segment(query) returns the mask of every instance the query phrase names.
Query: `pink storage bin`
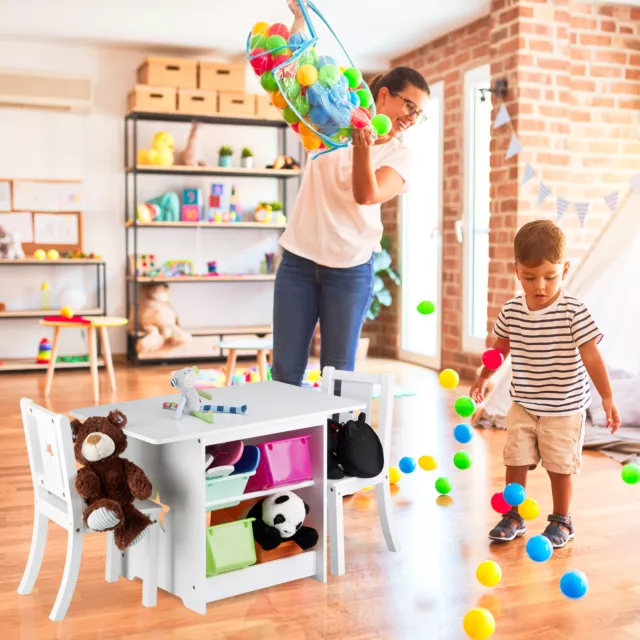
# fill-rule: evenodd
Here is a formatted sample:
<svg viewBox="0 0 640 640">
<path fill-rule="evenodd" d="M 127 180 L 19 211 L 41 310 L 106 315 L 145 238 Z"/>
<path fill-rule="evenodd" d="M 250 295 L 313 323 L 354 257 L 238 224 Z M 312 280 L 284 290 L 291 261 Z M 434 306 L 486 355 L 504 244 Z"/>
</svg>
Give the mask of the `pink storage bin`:
<svg viewBox="0 0 640 640">
<path fill-rule="evenodd" d="M 260 450 L 260 461 L 255 474 L 249 479 L 245 493 L 249 493 L 289 484 L 293 484 L 312 479 L 312 472 L 309 447 L 310 436 L 301 436 L 288 439 L 273 441 L 257 445 Z"/>
</svg>

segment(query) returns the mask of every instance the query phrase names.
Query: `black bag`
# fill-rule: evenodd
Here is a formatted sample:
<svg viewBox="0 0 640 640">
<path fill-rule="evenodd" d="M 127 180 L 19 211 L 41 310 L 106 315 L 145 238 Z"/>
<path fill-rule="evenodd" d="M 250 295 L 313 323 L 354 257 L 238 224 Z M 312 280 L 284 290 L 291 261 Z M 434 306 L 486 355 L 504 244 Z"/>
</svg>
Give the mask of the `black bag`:
<svg viewBox="0 0 640 640">
<path fill-rule="evenodd" d="M 329 420 L 330 434 L 329 456 L 333 456 L 334 461 L 340 465 L 346 474 L 354 477 L 367 478 L 376 477 L 384 468 L 384 455 L 382 445 L 376 432 L 366 422 L 366 415 L 360 412 L 357 421 L 350 420 L 345 425 Z"/>
</svg>

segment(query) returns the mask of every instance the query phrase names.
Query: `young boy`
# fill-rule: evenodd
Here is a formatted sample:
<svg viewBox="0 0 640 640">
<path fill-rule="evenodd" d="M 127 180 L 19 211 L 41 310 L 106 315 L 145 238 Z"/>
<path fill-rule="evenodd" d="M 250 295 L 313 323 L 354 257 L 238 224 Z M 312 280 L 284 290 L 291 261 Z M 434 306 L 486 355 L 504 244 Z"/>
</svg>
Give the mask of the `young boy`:
<svg viewBox="0 0 640 640">
<path fill-rule="evenodd" d="M 526 486 L 527 472 L 540 462 L 550 477 L 553 500 L 553 513 L 548 518 L 548 525 L 543 533 L 555 548 L 564 547 L 574 536 L 574 528 L 570 513 L 572 490 L 572 475 L 580 471 L 586 409 L 591 402 L 589 376 L 602 398 L 608 426 L 614 433 L 621 425 L 606 367 L 597 345 L 602 336 L 585 306 L 563 290 L 562 285 L 568 273 L 569 263 L 564 260 L 565 236 L 552 221 L 540 220 L 523 225 L 514 240 L 516 274 L 524 292 L 504 305 L 494 328 L 496 339 L 494 347 L 512 358 L 511 407 L 507 415 L 507 435 L 504 453 L 506 484 L 517 483 Z M 490 539 L 505 542 L 524 534 L 526 527 L 516 508 L 512 508 L 489 534 Z M 471 388 L 470 395 L 478 403 L 482 402 L 489 379 L 493 372 L 484 368 Z"/>
</svg>

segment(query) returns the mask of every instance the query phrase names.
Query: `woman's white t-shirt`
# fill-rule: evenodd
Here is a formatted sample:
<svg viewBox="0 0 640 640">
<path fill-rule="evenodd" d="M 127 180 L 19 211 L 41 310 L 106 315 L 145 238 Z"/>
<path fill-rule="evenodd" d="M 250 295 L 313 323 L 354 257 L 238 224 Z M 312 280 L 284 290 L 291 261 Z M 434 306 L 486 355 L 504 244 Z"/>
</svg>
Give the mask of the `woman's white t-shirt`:
<svg viewBox="0 0 640 640">
<path fill-rule="evenodd" d="M 353 146 L 338 149 L 307 161 L 300 190 L 286 229 L 280 240 L 281 247 L 295 254 L 324 266 L 339 268 L 353 267 L 367 262 L 374 251 L 378 250 L 383 231 L 381 216 L 381 205 L 358 205 L 354 198 L 352 188 L 352 170 Z M 405 181 L 403 192 L 408 188 L 412 163 L 412 151 L 393 138 L 389 142 L 372 147 L 372 156 L 374 172 L 384 166 L 392 167 Z"/>
</svg>

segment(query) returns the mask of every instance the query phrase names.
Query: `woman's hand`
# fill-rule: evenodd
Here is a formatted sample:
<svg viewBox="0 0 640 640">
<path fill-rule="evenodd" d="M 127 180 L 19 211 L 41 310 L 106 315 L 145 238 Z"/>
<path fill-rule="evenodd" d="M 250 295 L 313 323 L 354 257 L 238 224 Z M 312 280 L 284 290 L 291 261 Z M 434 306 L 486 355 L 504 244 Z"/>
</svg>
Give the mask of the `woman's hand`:
<svg viewBox="0 0 640 640">
<path fill-rule="evenodd" d="M 375 143 L 375 139 L 373 135 L 372 130 L 368 128 L 362 129 L 356 129 L 352 130 L 352 143 L 355 148 L 359 148 L 372 147 Z"/>
</svg>

